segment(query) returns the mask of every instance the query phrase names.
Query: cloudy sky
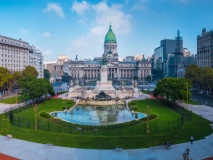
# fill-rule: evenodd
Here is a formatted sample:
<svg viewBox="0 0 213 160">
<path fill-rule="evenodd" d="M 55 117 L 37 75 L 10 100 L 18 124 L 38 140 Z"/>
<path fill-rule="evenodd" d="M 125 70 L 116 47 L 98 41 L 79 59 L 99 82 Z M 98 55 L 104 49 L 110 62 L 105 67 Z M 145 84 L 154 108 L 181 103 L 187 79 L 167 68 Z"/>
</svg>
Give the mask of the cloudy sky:
<svg viewBox="0 0 213 160">
<path fill-rule="evenodd" d="M 76 54 L 82 60 L 88 58 L 93 59 L 94 56 L 101 56 L 103 52 L 103 46 L 105 34 L 107 33 L 110 22 L 117 39 L 119 57 L 123 57 L 130 55 L 143 54 L 147 57 L 152 55 L 155 48 L 159 46 L 161 39 L 174 39 L 179 29 L 184 41 L 184 47 L 186 47 L 194 54 L 196 54 L 196 38 L 204 26 L 208 30 L 213 29 L 213 0 L 102 0 L 104 1 L 96 0 L 11 0 L 0 0 L 0 35 L 11 37 L 17 39 L 22 38 L 23 41 L 26 41 L 40 49 L 43 53 L 45 61 L 53 61 L 57 60 L 58 55 L 68 55 L 70 59 L 74 59 Z"/>
</svg>

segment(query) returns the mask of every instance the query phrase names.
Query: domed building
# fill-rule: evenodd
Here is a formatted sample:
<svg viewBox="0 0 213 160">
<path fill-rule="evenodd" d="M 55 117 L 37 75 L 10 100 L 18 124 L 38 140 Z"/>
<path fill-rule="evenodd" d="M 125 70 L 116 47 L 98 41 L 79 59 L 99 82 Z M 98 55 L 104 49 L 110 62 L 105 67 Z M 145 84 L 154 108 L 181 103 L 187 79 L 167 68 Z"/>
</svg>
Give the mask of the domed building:
<svg viewBox="0 0 213 160">
<path fill-rule="evenodd" d="M 110 23 L 109 29 L 106 35 L 105 34 L 104 49 L 104 54 L 109 60 L 110 58 L 112 62 L 114 58 L 115 62 L 117 58 L 118 58 L 117 47 L 116 37 L 113 31 L 112 32 L 112 27 Z"/>
<path fill-rule="evenodd" d="M 78 60 L 77 55 L 75 59 L 76 60 L 68 60 L 70 61 L 64 63 L 62 67 L 63 72 L 68 74 L 74 82 L 77 81 L 81 84 L 89 83 L 90 81 L 93 86 L 100 77 L 100 69 L 103 64 L 103 60 L 104 61 L 104 65 L 107 65 L 108 76 L 108 80 L 111 80 L 113 84 L 124 81 L 128 83 L 129 82 L 131 83 L 132 79 L 136 79 L 139 81 L 144 80 L 146 77 L 151 75 L 151 64 L 150 60 L 144 58 L 144 56 L 142 60 L 134 60 L 134 56 L 127 56 L 124 61 L 119 61 L 119 55 L 117 52 L 117 42 L 116 37 L 112 29 L 112 27 L 110 23 L 108 31 L 105 36 L 104 41 L 104 51 L 101 57 L 96 57 L 95 56 L 93 60 Z"/>
</svg>

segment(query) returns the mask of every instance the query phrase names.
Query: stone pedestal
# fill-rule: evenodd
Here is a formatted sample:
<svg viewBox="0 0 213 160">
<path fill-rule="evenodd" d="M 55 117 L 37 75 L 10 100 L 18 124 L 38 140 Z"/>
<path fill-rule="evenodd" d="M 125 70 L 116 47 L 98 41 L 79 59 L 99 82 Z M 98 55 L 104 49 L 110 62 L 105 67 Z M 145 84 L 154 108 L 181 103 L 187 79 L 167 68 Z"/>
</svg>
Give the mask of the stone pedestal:
<svg viewBox="0 0 213 160">
<path fill-rule="evenodd" d="M 97 81 L 96 86 L 94 90 L 104 91 L 106 90 L 115 91 L 114 87 L 112 86 L 112 82 L 110 81 L 108 81 L 107 76 L 107 66 L 105 65 L 103 65 L 100 70 L 100 81 Z"/>
</svg>

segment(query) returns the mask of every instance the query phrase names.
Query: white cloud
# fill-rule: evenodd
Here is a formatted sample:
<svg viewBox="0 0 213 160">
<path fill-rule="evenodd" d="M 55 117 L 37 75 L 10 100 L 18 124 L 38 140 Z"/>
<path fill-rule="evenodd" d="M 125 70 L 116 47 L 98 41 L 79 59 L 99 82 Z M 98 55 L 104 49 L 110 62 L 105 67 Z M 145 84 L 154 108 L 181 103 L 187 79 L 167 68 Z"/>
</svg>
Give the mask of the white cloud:
<svg viewBox="0 0 213 160">
<path fill-rule="evenodd" d="M 88 2 L 84 1 L 80 2 L 74 1 L 73 6 L 72 4 L 71 10 L 76 12 L 78 14 L 84 14 L 85 12 L 86 11 L 90 9 L 90 4 Z"/>
<path fill-rule="evenodd" d="M 111 21 L 113 32 L 114 32 L 116 36 L 122 34 L 127 34 L 131 32 L 131 15 L 127 14 L 124 13 L 122 9 L 122 5 L 116 5 L 108 6 L 106 2 L 99 2 L 99 3 L 91 5 L 90 13 L 93 15 L 92 20 L 88 26 L 91 26 L 87 34 L 71 42 L 71 49 L 76 52 L 79 56 L 79 58 L 84 57 L 88 58 L 92 58 L 95 56 L 102 56 L 103 51 L 103 47 L 104 37 L 108 30 L 108 28 Z"/>
<path fill-rule="evenodd" d="M 48 32 L 45 32 L 40 35 L 43 37 L 50 37 L 52 35 Z"/>
<path fill-rule="evenodd" d="M 29 31 L 26 29 L 22 29 L 21 28 L 20 33 L 24 34 L 28 34 Z"/>
<path fill-rule="evenodd" d="M 136 0 L 138 1 L 134 1 L 134 3 L 132 7 L 130 7 L 134 10 L 144 10 L 146 7 L 146 2 L 147 4 L 148 0 Z"/>
<path fill-rule="evenodd" d="M 48 3 L 46 8 L 42 10 L 44 12 L 42 13 L 48 14 L 53 12 L 54 13 L 58 16 L 62 18 L 66 17 L 65 16 L 63 11 L 60 5 L 55 3 Z"/>
</svg>

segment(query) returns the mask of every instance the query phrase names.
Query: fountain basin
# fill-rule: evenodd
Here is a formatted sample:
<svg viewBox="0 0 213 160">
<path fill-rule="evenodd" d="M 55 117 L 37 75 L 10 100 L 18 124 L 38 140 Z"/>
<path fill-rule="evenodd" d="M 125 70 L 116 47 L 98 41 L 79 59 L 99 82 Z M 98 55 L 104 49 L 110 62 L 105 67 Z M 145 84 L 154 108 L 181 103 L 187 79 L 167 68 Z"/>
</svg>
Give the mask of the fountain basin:
<svg viewBox="0 0 213 160">
<path fill-rule="evenodd" d="M 85 125 L 96 125 L 100 126 L 105 125 L 112 125 L 127 122 L 134 120 L 137 120 L 146 117 L 146 114 L 137 112 L 133 113 L 129 111 L 127 107 L 121 105 L 103 106 L 88 106 L 78 105 L 70 111 L 65 112 L 63 111 L 58 111 L 50 113 L 52 117 L 53 116 L 67 122 L 76 124 Z"/>
</svg>

